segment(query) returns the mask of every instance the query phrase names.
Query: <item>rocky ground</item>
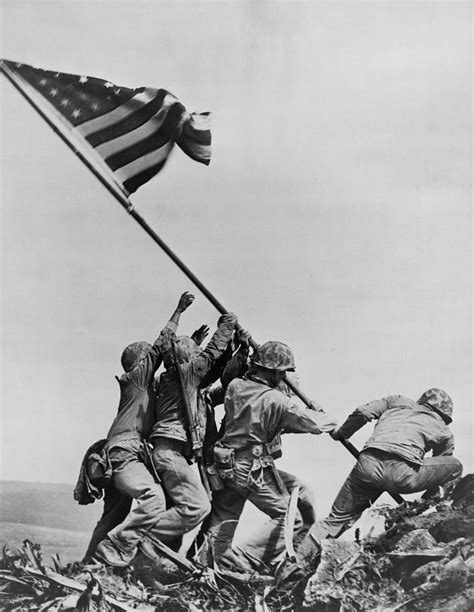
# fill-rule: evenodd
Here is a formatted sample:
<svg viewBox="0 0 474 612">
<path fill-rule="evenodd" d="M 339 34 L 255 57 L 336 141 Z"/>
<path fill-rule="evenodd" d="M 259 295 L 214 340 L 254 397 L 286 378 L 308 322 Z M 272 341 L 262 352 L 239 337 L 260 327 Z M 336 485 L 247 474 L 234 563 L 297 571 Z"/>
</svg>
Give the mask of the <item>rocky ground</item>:
<svg viewBox="0 0 474 612">
<path fill-rule="evenodd" d="M 324 541 L 320 562 L 311 578 L 297 585 L 276 584 L 270 576 L 246 575 L 176 564 L 168 559 L 153 562 L 141 557 L 127 570 L 112 570 L 99 565 L 85 566 L 77 563 L 62 567 L 58 558 L 53 558 L 52 565 L 44 565 L 40 548 L 26 540 L 21 550 L 4 550 L 0 566 L 0 608 L 6 611 L 35 610 L 41 611 L 70 610 L 140 610 L 147 611 L 192 612 L 217 610 L 270 612 L 300 610 L 325 612 L 340 611 L 406 612 L 411 611 L 466 612 L 474 609 L 474 473 L 464 478 L 449 496 L 405 503 L 397 508 L 380 508 L 385 517 L 385 532 L 376 538 L 358 542 Z"/>
</svg>

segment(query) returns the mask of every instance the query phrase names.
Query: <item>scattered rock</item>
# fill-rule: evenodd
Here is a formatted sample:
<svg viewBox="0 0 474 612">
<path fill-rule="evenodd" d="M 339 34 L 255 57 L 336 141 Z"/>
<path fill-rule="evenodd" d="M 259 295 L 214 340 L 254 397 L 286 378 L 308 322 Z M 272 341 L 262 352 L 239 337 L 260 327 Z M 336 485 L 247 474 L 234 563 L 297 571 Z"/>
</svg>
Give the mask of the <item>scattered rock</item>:
<svg viewBox="0 0 474 612">
<path fill-rule="evenodd" d="M 467 516 L 460 511 L 456 511 L 446 518 L 435 524 L 430 528 L 430 532 L 438 542 L 449 542 L 460 537 L 474 537 L 474 516 Z"/>
</svg>

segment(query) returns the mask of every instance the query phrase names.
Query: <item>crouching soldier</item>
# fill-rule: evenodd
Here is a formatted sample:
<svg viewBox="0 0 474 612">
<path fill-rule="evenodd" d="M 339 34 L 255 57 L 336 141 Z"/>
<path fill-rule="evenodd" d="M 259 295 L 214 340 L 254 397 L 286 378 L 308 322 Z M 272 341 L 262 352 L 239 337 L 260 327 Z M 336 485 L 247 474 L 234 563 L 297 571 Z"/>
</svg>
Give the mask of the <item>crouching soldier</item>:
<svg viewBox="0 0 474 612">
<path fill-rule="evenodd" d="M 95 556 L 110 566 L 125 567 L 131 562 L 137 551 L 137 546 L 142 536 L 141 532 L 151 528 L 156 521 L 159 514 L 166 506 L 165 496 L 161 487 L 155 480 L 143 460 L 143 442 L 150 434 L 155 418 L 155 409 L 154 376 L 162 360 L 160 348 L 160 336 L 152 345 L 146 342 L 136 342 L 126 347 L 122 354 L 121 361 L 125 373 L 117 379 L 120 386 L 120 398 L 118 412 L 107 435 L 106 449 L 112 468 L 112 484 L 116 491 L 117 504 L 125 508 L 117 513 L 126 519 L 109 531 L 105 523 L 109 523 L 111 518 L 111 506 L 115 498 L 111 499 L 104 509 L 104 515 L 97 526 L 92 538 L 93 541 L 97 539 L 97 533 L 109 532 L 107 536 L 97 545 Z M 192 303 L 195 298 L 192 294 L 185 292 L 180 298 L 178 305 L 162 333 L 170 331 L 175 332 L 181 315 Z M 127 511 L 130 507 L 128 498 L 134 498 L 138 503 L 127 516 Z"/>
<path fill-rule="evenodd" d="M 197 526 L 210 513 L 210 504 L 208 494 L 189 461 L 192 456 L 193 440 L 191 436 L 191 428 L 195 429 L 196 434 L 203 440 L 205 427 L 205 414 L 197 414 L 197 397 L 199 388 L 219 357 L 225 353 L 237 325 L 237 317 L 231 312 L 220 317 L 217 329 L 204 350 L 188 337 L 184 336 L 177 338 L 172 328 L 162 334 L 160 346 L 166 371 L 160 377 L 155 422 L 150 437 L 153 447 L 153 461 L 164 487 L 172 502 L 173 506 L 158 515 L 149 534 L 167 545 Z M 156 554 L 151 540 L 144 538 L 140 547 L 144 553 L 153 558 Z M 193 422 L 189 424 L 186 403 L 193 416 Z"/>
<path fill-rule="evenodd" d="M 214 492 L 212 508 L 207 530 L 212 557 L 218 563 L 240 564 L 240 560 L 231 549 L 232 540 L 247 499 L 263 512 L 269 516 L 273 524 L 265 544 L 266 559 L 274 560 L 284 549 L 284 522 L 289 500 L 288 484 L 296 482 L 296 477 L 276 470 L 270 443 L 281 433 L 309 433 L 318 434 L 332 431 L 337 423 L 318 406 L 313 410 L 301 407 L 276 387 L 284 380 L 286 372 L 295 370 L 294 358 L 291 349 L 281 342 L 271 341 L 263 344 L 252 358 L 252 365 L 244 378 L 237 378 L 229 384 L 224 398 L 225 418 L 224 433 L 214 449 L 215 466 L 224 483 L 224 489 Z M 295 529 L 299 529 L 302 524 L 301 516 L 297 514 Z"/>
<path fill-rule="evenodd" d="M 315 523 L 297 552 L 304 567 L 308 567 L 319 553 L 321 540 L 328 537 L 335 538 L 351 526 L 366 509 L 385 491 L 394 494 L 412 493 L 426 491 L 426 496 L 460 477 L 462 472 L 462 463 L 453 456 L 454 440 L 448 425 L 452 421 L 453 403 L 446 391 L 434 388 L 425 392 L 416 402 L 400 395 L 392 396 L 370 402 L 354 410 L 344 423 L 330 435 L 335 439 L 347 439 L 370 420 L 377 419 L 373 433 L 365 445 L 355 466 L 344 483 L 333 504 L 328 517 Z M 432 456 L 424 457 L 431 450 Z"/>
</svg>

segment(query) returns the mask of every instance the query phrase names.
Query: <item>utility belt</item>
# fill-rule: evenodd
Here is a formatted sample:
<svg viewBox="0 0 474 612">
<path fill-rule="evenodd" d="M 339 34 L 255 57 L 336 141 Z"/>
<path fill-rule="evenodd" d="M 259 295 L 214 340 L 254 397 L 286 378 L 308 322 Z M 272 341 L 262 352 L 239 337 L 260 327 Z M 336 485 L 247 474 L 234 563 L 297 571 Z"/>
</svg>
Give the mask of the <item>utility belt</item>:
<svg viewBox="0 0 474 612">
<path fill-rule="evenodd" d="M 212 490 L 219 490 L 223 488 L 226 480 L 234 480 L 236 462 L 243 461 L 251 461 L 251 463 L 247 478 L 247 486 L 252 489 L 259 489 L 264 483 L 264 469 L 268 467 L 271 468 L 275 481 L 279 489 L 282 494 L 286 491 L 285 486 L 275 466 L 273 458 L 269 449 L 266 444 L 255 444 L 243 449 L 235 449 L 223 447 L 216 445 L 213 451 L 214 463 L 206 468 Z"/>
</svg>

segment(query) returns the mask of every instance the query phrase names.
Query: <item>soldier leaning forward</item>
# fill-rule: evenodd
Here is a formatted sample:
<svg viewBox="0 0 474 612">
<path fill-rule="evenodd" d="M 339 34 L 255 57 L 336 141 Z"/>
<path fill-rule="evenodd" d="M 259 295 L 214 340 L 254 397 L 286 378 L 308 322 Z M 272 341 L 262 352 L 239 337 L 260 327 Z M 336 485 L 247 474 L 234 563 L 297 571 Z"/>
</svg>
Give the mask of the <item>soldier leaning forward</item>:
<svg viewBox="0 0 474 612">
<path fill-rule="evenodd" d="M 234 534 L 247 499 L 272 519 L 273 526 L 266 544 L 267 551 L 272 550 L 274 559 L 284 550 L 284 520 L 290 496 L 284 482 L 289 480 L 285 474 L 276 469 L 270 443 L 279 433 L 309 433 L 318 434 L 332 431 L 337 423 L 318 406 L 313 410 L 299 406 L 289 397 L 276 388 L 285 377 L 285 373 L 295 369 L 294 358 L 291 349 L 281 342 L 271 341 L 262 345 L 253 357 L 252 366 L 245 377 L 233 380 L 228 386 L 224 400 L 225 414 L 225 432 L 214 449 L 215 464 L 219 474 L 224 481 L 224 488 L 214 493 L 213 502 L 208 531 L 211 553 L 216 563 L 235 562 L 236 558 L 231 549 Z M 295 529 L 299 529 L 302 523 L 301 517 L 297 515 Z"/>
</svg>

